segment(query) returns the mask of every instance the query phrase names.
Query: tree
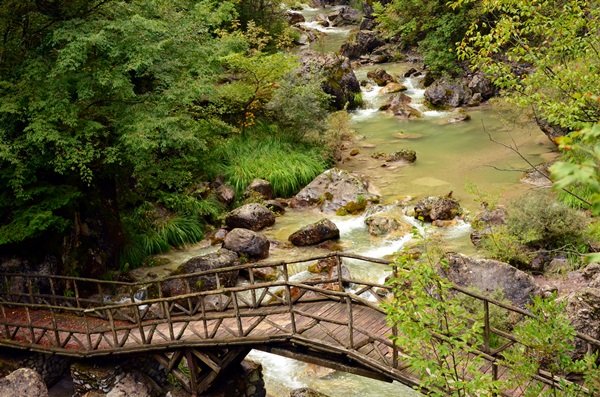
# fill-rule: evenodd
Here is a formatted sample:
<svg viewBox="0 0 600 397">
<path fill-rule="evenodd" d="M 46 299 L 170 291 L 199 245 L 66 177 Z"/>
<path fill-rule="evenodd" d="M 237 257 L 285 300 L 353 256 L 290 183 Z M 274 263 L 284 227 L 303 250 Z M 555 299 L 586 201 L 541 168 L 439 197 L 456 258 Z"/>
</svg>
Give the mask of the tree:
<svg viewBox="0 0 600 397">
<path fill-rule="evenodd" d="M 200 239 L 206 222 L 215 219 L 224 208 L 202 182 L 223 169 L 214 153 L 254 123 L 276 130 L 279 116 L 268 106 L 297 62 L 294 57 L 275 52 L 276 40 L 269 36 L 267 28 L 279 27 L 281 15 L 276 2 L 265 3 L 259 12 L 239 14 L 249 2 L 204 0 L 108 0 L 82 1 L 10 0 L 0 4 L 0 130 L 0 182 L 5 188 L 0 194 L 0 253 L 31 252 L 30 245 L 41 245 L 37 252 L 62 257 L 63 271 L 97 277 L 120 262 L 124 269 L 138 264 L 148 255 Z M 301 152 L 305 147 L 289 145 L 289 150 Z M 302 128 L 314 121 L 307 117 Z M 321 167 L 326 161 L 312 161 Z M 241 140 L 249 145 L 253 140 Z M 247 175 L 251 179 L 261 175 Z"/>
</svg>

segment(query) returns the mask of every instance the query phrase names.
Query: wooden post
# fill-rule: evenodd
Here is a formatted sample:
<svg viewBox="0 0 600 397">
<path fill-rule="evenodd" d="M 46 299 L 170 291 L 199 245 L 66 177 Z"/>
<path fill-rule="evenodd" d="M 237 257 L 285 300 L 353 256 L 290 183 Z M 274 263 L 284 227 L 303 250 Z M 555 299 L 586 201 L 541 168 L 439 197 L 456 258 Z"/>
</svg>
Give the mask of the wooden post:
<svg viewBox="0 0 600 397">
<path fill-rule="evenodd" d="M 392 361 L 393 367 L 397 369 L 399 365 L 399 353 L 397 343 L 398 329 L 396 324 L 393 324 L 392 329 L 392 334 L 393 338 L 392 343 Z M 395 265 L 393 265 L 392 269 L 393 278 L 397 280 L 398 274 L 398 267 Z"/>
<path fill-rule="evenodd" d="M 54 309 L 50 309 L 51 314 L 52 326 L 54 333 L 56 343 L 56 347 L 61 347 L 60 335 L 58 329 L 55 313 Z"/>
<path fill-rule="evenodd" d="M 350 297 L 346 296 L 347 309 L 348 317 L 349 339 L 349 347 L 350 349 L 354 349 L 354 342 L 353 333 L 354 331 L 353 316 L 352 301 Z"/>
<path fill-rule="evenodd" d="M 287 262 L 283 264 L 284 277 L 286 293 L 286 298 L 288 303 L 288 307 L 290 315 L 291 326 L 292 330 L 292 335 L 297 333 L 294 310 L 293 306 L 291 290 L 289 283 L 289 275 Z"/>
<path fill-rule="evenodd" d="M 338 279 L 339 289 L 340 291 L 344 291 L 343 283 L 342 270 L 342 261 L 338 253 L 335 256 L 336 264 L 338 275 Z"/>
<path fill-rule="evenodd" d="M 190 392 L 192 397 L 198 397 L 198 366 L 195 359 L 194 355 L 191 349 L 186 349 L 185 354 L 187 364 L 189 371 Z"/>
<path fill-rule="evenodd" d="M 54 306 L 58 306 L 56 299 L 56 291 L 53 277 L 49 277 L 49 281 L 51 294 L 51 304 Z"/>
<path fill-rule="evenodd" d="M 235 314 L 238 330 L 238 336 L 243 338 L 244 334 L 243 327 L 240 313 L 238 303 L 237 294 L 236 292 L 232 292 L 233 296 L 234 314 Z"/>
<path fill-rule="evenodd" d="M 139 307 L 137 305 L 135 306 L 131 306 L 132 310 L 133 310 L 135 319 L 140 333 L 140 337 L 143 345 L 147 343 L 144 330 L 139 311 Z M 129 290 L 131 302 L 135 304 L 135 293 L 133 292 L 133 288 L 129 285 Z"/>
<path fill-rule="evenodd" d="M 253 269 L 251 267 L 249 270 L 249 277 L 250 285 L 252 286 L 251 290 L 252 302 L 252 308 L 257 308 L 256 290 L 254 287 L 255 282 Z"/>
<path fill-rule="evenodd" d="M 119 342 L 117 333 L 115 327 L 114 319 L 112 313 L 112 309 L 108 308 L 109 309 L 105 309 L 107 313 L 112 334 L 115 348 L 119 346 Z"/>
<path fill-rule="evenodd" d="M 31 344 L 34 344 L 35 342 L 35 334 L 32 321 L 31 319 L 29 307 L 25 307 L 26 311 L 26 315 L 28 327 L 31 335 Z"/>
</svg>

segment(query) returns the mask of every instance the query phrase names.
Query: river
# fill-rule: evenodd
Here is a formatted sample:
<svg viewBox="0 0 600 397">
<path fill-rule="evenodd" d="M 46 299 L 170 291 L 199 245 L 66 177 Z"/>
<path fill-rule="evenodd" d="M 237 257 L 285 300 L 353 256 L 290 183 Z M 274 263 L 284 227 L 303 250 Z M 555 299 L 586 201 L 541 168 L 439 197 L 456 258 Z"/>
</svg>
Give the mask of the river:
<svg viewBox="0 0 600 397">
<path fill-rule="evenodd" d="M 465 122 L 449 123 L 455 112 L 428 111 L 423 105 L 423 92 L 417 78 L 400 78 L 413 102 L 425 115 L 420 119 L 405 121 L 377 110 L 386 99 L 378 87 L 364 90 L 365 107 L 352 113 L 352 127 L 361 139 L 355 142 L 360 154 L 347 157 L 337 166 L 365 175 L 378 189 L 382 196 L 380 211 L 394 211 L 407 222 L 422 228 L 427 228 L 403 214 L 404 209 L 396 204 L 412 197 L 452 194 L 468 213 L 477 212 L 482 194 L 486 200 L 506 200 L 531 188 L 520 181 L 525 163 L 515 153 L 496 143 L 491 139 L 515 146 L 533 163 L 541 163 L 554 158 L 553 147 L 535 125 L 518 112 L 503 105 L 489 104 L 466 110 L 472 119 Z M 372 397 L 386 396 L 407 397 L 419 394 L 398 383 L 387 383 L 336 371 L 253 350 L 248 357 L 263 364 L 267 391 L 273 397 L 288 396 L 291 389 L 307 386 L 333 397 Z M 394 253 L 410 240 L 410 236 L 398 236 L 391 238 L 380 238 L 369 235 L 364 221 L 365 215 L 360 216 L 330 217 L 342 232 L 340 242 L 342 250 L 374 257 L 384 257 Z M 315 210 L 290 210 L 278 218 L 276 224 L 264 232 L 270 239 L 284 242 L 291 233 L 302 226 L 322 218 L 323 214 Z M 353 33 L 354 27 L 323 28 L 313 22 L 314 16 L 331 11 L 307 8 L 303 12 L 307 20 L 305 26 L 318 29 L 324 36 L 310 46 L 317 51 L 337 51 L 341 44 Z M 469 254 L 476 254 L 469 240 L 470 224 L 460 221 L 447 228 L 427 227 L 428 232 L 440 234 L 447 248 Z M 414 149 L 418 160 L 413 164 L 397 167 L 381 167 L 381 162 L 372 159 L 371 154 L 378 151 L 392 152 L 403 148 Z M 381 282 L 390 271 L 384 266 L 347 263 L 353 277 Z M 204 242 L 163 256 L 173 267 L 189 258 L 217 249 Z M 365 79 L 368 71 L 375 67 L 382 68 L 394 76 L 403 76 L 407 69 L 420 66 L 408 62 L 359 67 L 355 71 L 359 81 Z M 296 249 L 292 251 L 275 247 L 271 252 L 270 260 L 307 256 L 320 252 L 313 248 Z M 298 266 L 294 271 L 302 272 L 305 268 Z"/>
</svg>

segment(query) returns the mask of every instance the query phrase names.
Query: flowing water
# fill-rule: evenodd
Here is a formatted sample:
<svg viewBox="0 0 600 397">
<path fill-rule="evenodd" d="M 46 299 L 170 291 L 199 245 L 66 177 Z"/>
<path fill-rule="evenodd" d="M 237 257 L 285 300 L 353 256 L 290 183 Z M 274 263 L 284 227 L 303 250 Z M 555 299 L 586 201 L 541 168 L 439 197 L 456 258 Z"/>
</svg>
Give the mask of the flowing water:
<svg viewBox="0 0 600 397">
<path fill-rule="evenodd" d="M 352 113 L 352 127 L 360 138 L 356 143 L 360 154 L 346 157 L 339 167 L 365 175 L 382 195 L 382 205 L 377 207 L 378 212 L 391 212 L 409 224 L 422 230 L 427 227 L 405 215 L 403 205 L 396 205 L 415 197 L 452 194 L 468 212 L 475 212 L 479 205 L 477 200 L 505 200 L 531 188 L 519 181 L 525 164 L 519 156 L 494 141 L 517 146 L 521 154 L 534 163 L 546 162 L 553 157 L 552 146 L 533 123 L 518 122 L 522 117 L 515 110 L 489 104 L 466 110 L 472 119 L 466 122 L 450 123 L 456 112 L 429 110 L 424 104 L 423 89 L 419 88 L 418 78 L 400 78 L 413 102 L 410 104 L 424 114 L 420 119 L 405 121 L 377 110 L 387 99 L 379 87 L 363 88 L 365 108 Z M 268 392 L 272 396 L 288 396 L 290 389 L 307 386 L 333 397 L 397 396 L 404 397 L 418 394 L 399 383 L 385 383 L 300 362 L 253 350 L 249 357 L 263 364 Z M 385 257 L 397 251 L 410 240 L 410 235 L 397 235 L 385 238 L 369 236 L 364 220 L 366 215 L 356 216 L 328 216 L 341 230 L 340 250 L 376 257 Z M 300 227 L 323 218 L 323 214 L 316 210 L 290 210 L 265 232 L 270 239 L 282 243 L 273 245 L 270 256 L 273 260 L 304 257 L 323 252 L 315 248 L 290 249 L 285 243 L 289 235 Z M 308 20 L 303 25 L 323 32 L 323 37 L 310 46 L 317 51 L 336 51 L 352 32 L 351 28 L 324 28 L 313 22 L 314 16 L 332 10 L 307 9 L 303 12 Z M 428 226 L 428 231 L 440 235 L 448 248 L 468 254 L 476 254 L 469 241 L 470 225 L 463 220 L 444 228 Z M 389 153 L 403 148 L 414 149 L 417 154 L 417 162 L 407 165 L 382 167 L 382 161 L 371 159 L 371 154 L 378 152 Z M 387 266 L 346 262 L 354 278 L 381 282 L 389 272 Z M 162 256 L 171 268 L 194 256 L 216 250 L 206 242 Z M 368 71 L 376 67 L 383 68 L 394 76 L 403 76 L 408 69 L 419 65 L 403 63 L 358 67 L 355 72 L 359 80 L 365 79 Z M 305 270 L 306 264 L 291 269 L 299 275 Z M 472 191 L 479 191 L 481 198 Z"/>
</svg>

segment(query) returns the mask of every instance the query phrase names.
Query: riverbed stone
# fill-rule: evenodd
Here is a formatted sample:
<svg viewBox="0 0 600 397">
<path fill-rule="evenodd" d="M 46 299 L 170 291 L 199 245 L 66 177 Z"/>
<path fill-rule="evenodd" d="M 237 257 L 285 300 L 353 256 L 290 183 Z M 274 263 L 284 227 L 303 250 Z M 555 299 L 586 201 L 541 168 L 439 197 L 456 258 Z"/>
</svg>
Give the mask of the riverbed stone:
<svg viewBox="0 0 600 397">
<path fill-rule="evenodd" d="M 387 162 L 395 162 L 402 161 L 412 163 L 416 161 L 416 152 L 411 149 L 402 149 L 395 152 L 390 153 L 378 152 L 372 154 L 371 157 L 375 159 L 381 159 Z"/>
<path fill-rule="evenodd" d="M 151 397 L 156 394 L 152 391 L 151 383 L 147 377 L 137 371 L 135 372 L 127 372 L 124 377 L 120 379 L 106 395 L 106 397 Z"/>
<path fill-rule="evenodd" d="M 401 119 L 414 119 L 422 117 L 422 114 L 417 109 L 413 108 L 410 104 L 412 100 L 409 96 L 401 92 L 391 97 L 391 99 L 385 104 L 380 107 L 379 110 L 388 112 Z"/>
<path fill-rule="evenodd" d="M 235 252 L 223 248 L 216 252 L 192 258 L 187 261 L 178 267 L 173 275 L 186 274 L 211 270 L 215 270 L 221 268 L 235 266 L 240 264 L 238 256 Z M 187 279 L 191 290 L 188 292 L 185 281 L 181 279 L 169 279 L 161 284 L 163 296 L 167 297 L 181 295 L 191 292 L 195 292 L 215 289 L 217 286 L 216 277 L 212 275 L 188 277 Z M 219 282 L 221 287 L 232 287 L 236 285 L 239 271 L 232 271 L 219 274 Z"/>
<path fill-rule="evenodd" d="M 425 221 L 430 222 L 438 220 L 450 220 L 462 213 L 462 210 L 458 201 L 450 197 L 431 196 L 417 202 L 414 208 L 414 217 L 418 219 L 422 218 Z"/>
<path fill-rule="evenodd" d="M 440 79 L 431 85 L 426 89 L 424 94 L 427 101 L 435 107 L 460 107 L 468 104 L 472 96 L 472 90 L 461 80 L 456 80 Z"/>
<path fill-rule="evenodd" d="M 215 191 L 218 200 L 227 205 L 228 205 L 232 204 L 235 199 L 235 190 L 230 185 L 224 184 L 220 184 Z"/>
<path fill-rule="evenodd" d="M 473 94 L 479 94 L 484 101 L 492 97 L 496 94 L 497 90 L 490 79 L 485 76 L 482 72 L 477 72 L 472 75 L 467 77 L 467 86 Z"/>
<path fill-rule="evenodd" d="M 30 397 L 48 397 L 48 390 L 40 374 L 29 368 L 21 368 L 0 379 L 0 396 L 5 397 L 21 397 L 25 396 Z"/>
<path fill-rule="evenodd" d="M 258 231 L 275 223 L 275 215 L 264 205 L 256 203 L 250 203 L 237 208 L 226 215 L 225 222 L 228 228 L 232 229 L 237 228 L 243 228 Z"/>
<path fill-rule="evenodd" d="M 490 294 L 500 291 L 503 297 L 519 307 L 525 307 L 531 300 L 532 296 L 538 293 L 538 288 L 532 276 L 506 263 L 494 260 L 473 258 L 457 253 L 447 253 L 448 264 L 447 268 L 442 269 L 442 273 L 451 281 L 460 286 L 473 288 L 486 294 Z"/>
<path fill-rule="evenodd" d="M 372 192 L 373 187 L 369 185 L 367 180 L 355 174 L 336 168 L 332 168 L 319 175 L 296 195 L 290 204 L 293 207 L 303 207 L 317 205 L 324 212 L 332 213 L 352 202 L 357 203 L 360 201 L 371 202 L 377 202 L 379 199 L 379 195 Z"/>
<path fill-rule="evenodd" d="M 226 235 L 223 244 L 223 248 L 236 252 L 239 255 L 247 257 L 251 259 L 263 259 L 268 257 L 270 244 L 268 239 L 263 234 L 247 229 L 239 228 L 235 228 Z"/>
<path fill-rule="evenodd" d="M 295 389 L 290 392 L 290 397 L 331 397 L 325 394 L 309 388 L 298 388 L 300 389 Z"/>
<path fill-rule="evenodd" d="M 400 83 L 395 82 L 391 82 L 387 84 L 386 84 L 381 91 L 382 94 L 386 94 L 395 93 L 408 90 L 406 86 Z"/>
<path fill-rule="evenodd" d="M 384 70 L 384 69 L 378 68 L 368 72 L 367 77 L 372 80 L 379 86 L 385 86 L 390 83 L 397 83 L 396 79 Z"/>
<path fill-rule="evenodd" d="M 303 227 L 290 235 L 288 239 L 294 246 L 307 246 L 314 245 L 329 240 L 339 239 L 340 235 L 339 229 L 337 227 L 331 220 L 325 218 L 317 222 Z"/>
<path fill-rule="evenodd" d="M 411 225 L 408 224 L 399 220 L 393 216 L 388 214 L 376 214 L 368 217 L 365 220 L 369 234 L 376 236 L 385 236 L 396 232 L 407 233 L 411 230 Z"/>
<path fill-rule="evenodd" d="M 257 196 L 264 200 L 270 200 L 274 198 L 274 191 L 272 185 L 269 181 L 262 179 L 257 178 L 250 183 L 246 189 L 245 194 L 246 197 Z"/>
</svg>

